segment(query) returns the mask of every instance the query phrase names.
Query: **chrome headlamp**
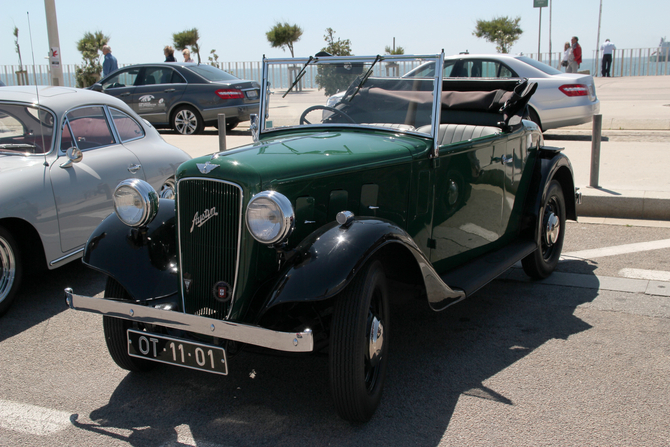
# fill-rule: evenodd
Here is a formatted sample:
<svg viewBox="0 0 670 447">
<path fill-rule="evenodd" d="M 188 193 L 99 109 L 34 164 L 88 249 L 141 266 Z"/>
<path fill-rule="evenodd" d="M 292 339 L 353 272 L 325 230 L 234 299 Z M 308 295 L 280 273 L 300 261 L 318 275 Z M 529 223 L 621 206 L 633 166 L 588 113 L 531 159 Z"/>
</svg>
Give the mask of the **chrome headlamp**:
<svg viewBox="0 0 670 447">
<path fill-rule="evenodd" d="M 247 226 L 252 236 L 258 241 L 265 244 L 276 244 L 284 242 L 289 237 L 293 230 L 295 224 L 294 211 L 288 198 L 278 192 L 272 191 L 263 191 L 252 198 L 246 210 L 246 220 Z"/>
<path fill-rule="evenodd" d="M 115 212 L 121 221 L 127 225 L 133 227 L 138 227 L 146 225 L 152 221 L 158 213 L 159 201 L 158 195 L 151 185 L 145 181 L 138 179 L 128 179 L 121 182 L 116 188 L 113 195 L 114 205 Z"/>
</svg>

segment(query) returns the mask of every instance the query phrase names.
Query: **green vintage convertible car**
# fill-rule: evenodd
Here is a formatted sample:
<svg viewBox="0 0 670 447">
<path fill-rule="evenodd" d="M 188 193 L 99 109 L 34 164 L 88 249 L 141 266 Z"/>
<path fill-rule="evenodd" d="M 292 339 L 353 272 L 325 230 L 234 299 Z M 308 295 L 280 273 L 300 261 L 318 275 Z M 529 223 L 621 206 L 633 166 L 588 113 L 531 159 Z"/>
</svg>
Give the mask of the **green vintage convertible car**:
<svg viewBox="0 0 670 447">
<path fill-rule="evenodd" d="M 571 165 L 559 149 L 545 146 L 539 127 L 526 118 L 528 101 L 537 86 L 524 79 L 487 80 L 442 79 L 442 71 L 429 77 L 402 76 L 418 66 L 431 61 L 442 66 L 444 54 L 419 56 L 317 57 L 263 61 L 261 112 L 252 122 L 253 144 L 188 161 L 177 170 L 177 192 L 174 200 L 160 199 L 148 183 L 135 179 L 124 181 L 114 190 L 115 210 L 90 236 L 83 259 L 86 264 L 108 275 L 104 299 L 82 296 L 66 289 L 66 301 L 72 309 L 101 313 L 109 353 L 120 367 L 133 371 L 148 370 L 159 362 L 222 374 L 235 367 L 234 354 L 245 348 L 294 353 L 328 353 L 332 399 L 339 415 L 349 421 L 368 421 L 380 402 L 392 336 L 389 311 L 395 303 L 388 284 L 391 279 L 420 287 L 429 307 L 438 312 L 468 297 L 520 260 L 528 275 L 543 279 L 555 269 L 562 248 L 566 219 L 576 219 L 576 195 Z M 327 97 L 343 91 L 337 103 L 324 107 Z M 274 88 L 286 79 L 289 64 L 292 84 Z"/>
</svg>

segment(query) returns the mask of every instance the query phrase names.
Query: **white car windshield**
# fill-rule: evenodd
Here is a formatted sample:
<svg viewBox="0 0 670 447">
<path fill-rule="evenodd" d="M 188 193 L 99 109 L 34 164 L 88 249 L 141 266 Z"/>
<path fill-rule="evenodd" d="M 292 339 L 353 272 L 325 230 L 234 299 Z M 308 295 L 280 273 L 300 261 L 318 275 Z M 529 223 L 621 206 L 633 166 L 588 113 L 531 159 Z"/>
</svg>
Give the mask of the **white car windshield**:
<svg viewBox="0 0 670 447">
<path fill-rule="evenodd" d="M 391 56 L 353 57 L 325 57 L 302 59 L 265 60 L 266 87 L 264 94 L 266 106 L 266 115 L 260 131 L 265 132 L 289 127 L 328 126 L 362 126 L 406 132 L 429 134 L 435 111 L 434 101 L 437 85 L 434 74 L 409 78 L 402 77 L 420 65 L 438 61 L 438 56 Z"/>
</svg>

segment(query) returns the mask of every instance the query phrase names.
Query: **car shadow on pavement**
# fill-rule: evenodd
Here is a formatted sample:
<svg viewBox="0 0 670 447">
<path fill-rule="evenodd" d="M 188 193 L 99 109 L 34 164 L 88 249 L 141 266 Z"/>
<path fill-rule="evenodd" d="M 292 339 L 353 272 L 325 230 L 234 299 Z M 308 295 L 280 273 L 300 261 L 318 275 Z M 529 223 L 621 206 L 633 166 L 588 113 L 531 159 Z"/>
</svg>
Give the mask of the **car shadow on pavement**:
<svg viewBox="0 0 670 447">
<path fill-rule="evenodd" d="M 44 270 L 37 272 L 30 272 L 24 277 L 22 286 L 19 293 L 6 314 L 0 318 L 0 342 L 12 337 L 41 323 L 62 312 L 67 310 L 64 295 L 64 289 L 71 286 L 77 293 L 92 296 L 97 294 L 104 290 L 106 276 L 87 267 L 78 259 L 64 266 L 53 270 Z"/>
<path fill-rule="evenodd" d="M 178 445 L 185 426 L 197 444 L 294 446 L 307 445 L 370 446 L 438 445 L 445 434 L 460 398 L 484 399 L 495 405 L 513 406 L 525 404 L 486 384 L 487 380 L 524 358 L 550 340 L 563 340 L 592 327 L 574 315 L 575 307 L 595 299 L 598 290 L 560 287 L 497 279 L 474 296 L 440 313 L 431 312 L 423 299 L 392 286 L 395 297 L 391 335 L 390 363 L 382 402 L 373 419 L 366 424 L 351 424 L 338 418 L 334 410 L 328 383 L 328 364 L 326 356 L 276 357 L 243 352 L 229 358 L 230 375 L 225 377 L 162 365 L 147 373 L 129 373 L 114 391 L 108 403 L 85 416 L 73 415 L 71 421 L 76 427 L 117 438 L 120 428 L 131 433 L 120 437 L 131 445 Z M 593 271 L 593 266 L 574 267 L 582 271 Z"/>
</svg>

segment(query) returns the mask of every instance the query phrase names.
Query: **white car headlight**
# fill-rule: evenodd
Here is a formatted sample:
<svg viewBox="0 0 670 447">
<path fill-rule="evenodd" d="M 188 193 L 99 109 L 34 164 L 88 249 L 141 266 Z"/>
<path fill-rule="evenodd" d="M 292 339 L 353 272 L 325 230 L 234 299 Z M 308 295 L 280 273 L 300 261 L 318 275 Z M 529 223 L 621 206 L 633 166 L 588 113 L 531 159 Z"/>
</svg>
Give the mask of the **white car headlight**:
<svg viewBox="0 0 670 447">
<path fill-rule="evenodd" d="M 128 179 L 121 182 L 116 188 L 113 195 L 115 211 L 120 220 L 128 226 L 135 227 L 146 225 L 154 219 L 158 211 L 159 203 L 159 199 L 158 195 L 151 185 L 145 181 L 138 179 Z"/>
<path fill-rule="evenodd" d="M 264 191 L 254 196 L 251 200 L 247 208 L 246 215 L 246 220 L 247 226 L 252 236 L 258 241 L 265 244 L 275 244 L 284 242 L 290 235 L 294 227 L 294 212 L 290 202 L 284 195 L 273 191 Z"/>
</svg>

